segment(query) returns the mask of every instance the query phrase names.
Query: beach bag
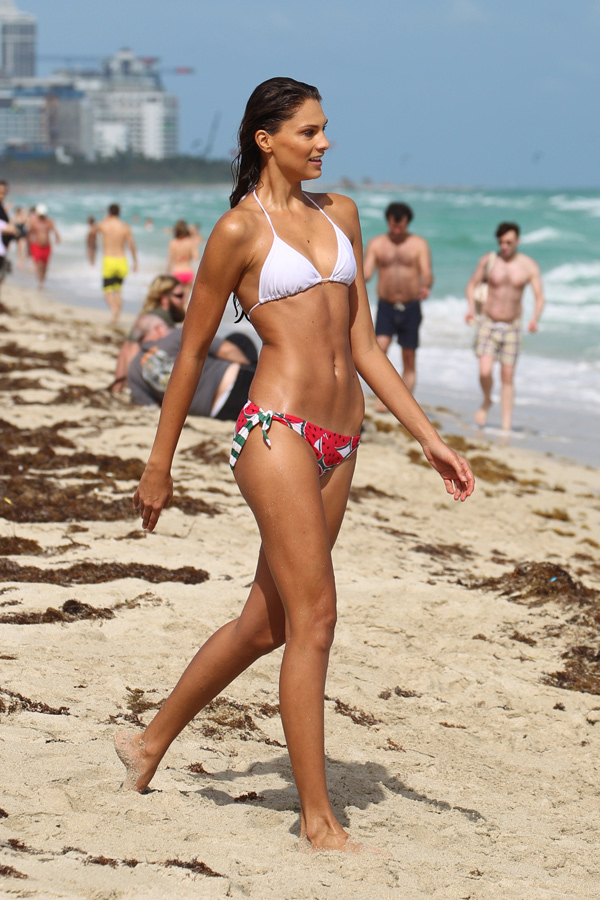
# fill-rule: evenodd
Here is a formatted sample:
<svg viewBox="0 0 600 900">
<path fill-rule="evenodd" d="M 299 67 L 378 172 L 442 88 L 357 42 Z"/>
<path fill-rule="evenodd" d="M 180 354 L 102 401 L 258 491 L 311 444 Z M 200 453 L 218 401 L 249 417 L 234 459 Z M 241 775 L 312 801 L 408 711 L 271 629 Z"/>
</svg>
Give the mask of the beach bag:
<svg viewBox="0 0 600 900">
<path fill-rule="evenodd" d="M 488 281 L 489 275 L 497 257 L 497 252 L 491 252 L 486 263 L 483 279 L 476 285 L 474 290 L 475 312 L 476 316 L 479 316 L 487 299 L 488 291 Z"/>
<path fill-rule="evenodd" d="M 176 359 L 163 350 L 154 347 L 145 354 L 141 361 L 141 374 L 145 381 L 155 390 L 162 393 L 166 391 L 169 379 Z"/>
</svg>

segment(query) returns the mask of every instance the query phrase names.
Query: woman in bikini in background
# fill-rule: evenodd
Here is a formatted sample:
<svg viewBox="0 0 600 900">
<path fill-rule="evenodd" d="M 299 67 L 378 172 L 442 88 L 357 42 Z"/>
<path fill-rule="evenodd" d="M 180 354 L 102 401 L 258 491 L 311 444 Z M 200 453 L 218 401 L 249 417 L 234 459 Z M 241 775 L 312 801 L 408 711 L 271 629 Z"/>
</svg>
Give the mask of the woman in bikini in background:
<svg viewBox="0 0 600 900">
<path fill-rule="evenodd" d="M 173 238 L 169 243 L 168 250 L 167 271 L 180 281 L 184 288 L 186 303 L 189 298 L 197 266 L 198 255 L 198 243 L 192 235 L 188 225 L 184 220 L 180 220 L 175 223 L 173 230 Z"/>
<path fill-rule="evenodd" d="M 139 735 L 124 731 L 117 736 L 117 750 L 128 771 L 126 785 L 141 792 L 148 785 L 169 745 L 193 717 L 254 661 L 285 643 L 280 676 L 281 717 L 301 806 L 301 831 L 315 849 L 345 849 L 348 838 L 331 809 L 325 778 L 324 739 L 324 687 L 336 619 L 336 590 L 331 554 L 347 504 L 365 406 L 359 374 L 414 437 L 456 501 L 468 498 L 475 484 L 467 462 L 444 443 L 377 344 L 362 272 L 362 241 L 356 204 L 338 194 L 304 194 L 301 182 L 318 179 L 328 142 L 324 132 L 326 123 L 317 88 L 283 77 L 261 83 L 249 99 L 240 128 L 231 209 L 218 221 L 207 243 L 184 324 L 182 346 L 165 396 L 154 446 L 134 499 L 145 529 L 152 531 L 173 493 L 170 469 L 177 442 L 209 347 L 232 292 L 250 318 L 263 344 L 248 403 L 238 418 L 231 459 L 238 486 L 256 518 L 262 541 L 254 582 L 240 617 L 223 626 L 203 645 L 150 725 Z"/>
</svg>

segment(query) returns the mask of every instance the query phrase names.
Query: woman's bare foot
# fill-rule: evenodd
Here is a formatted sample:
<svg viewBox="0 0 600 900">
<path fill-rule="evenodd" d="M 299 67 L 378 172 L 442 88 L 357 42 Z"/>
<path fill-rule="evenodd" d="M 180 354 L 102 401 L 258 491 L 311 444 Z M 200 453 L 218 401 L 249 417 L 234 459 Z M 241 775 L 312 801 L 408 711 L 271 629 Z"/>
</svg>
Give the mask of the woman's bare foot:
<svg viewBox="0 0 600 900">
<path fill-rule="evenodd" d="M 491 406 L 491 402 L 487 403 L 484 402 L 480 408 L 475 414 L 474 417 L 476 424 L 481 427 L 485 426 L 487 419 L 489 410 Z"/>
<path fill-rule="evenodd" d="M 353 839 L 345 831 L 340 834 L 331 832 L 323 835 L 318 839 L 316 838 L 311 841 L 306 834 L 301 837 L 300 850 L 305 853 L 334 852 L 339 852 L 357 854 L 361 854 L 367 852 L 375 852 L 378 856 L 381 851 L 376 851 Z"/>
<path fill-rule="evenodd" d="M 141 734 L 128 730 L 123 730 L 115 735 L 114 742 L 116 753 L 126 769 L 126 776 L 123 785 L 124 789 L 142 792 L 147 788 L 157 768 L 159 760 L 154 761 L 147 752 L 143 739 Z"/>
</svg>

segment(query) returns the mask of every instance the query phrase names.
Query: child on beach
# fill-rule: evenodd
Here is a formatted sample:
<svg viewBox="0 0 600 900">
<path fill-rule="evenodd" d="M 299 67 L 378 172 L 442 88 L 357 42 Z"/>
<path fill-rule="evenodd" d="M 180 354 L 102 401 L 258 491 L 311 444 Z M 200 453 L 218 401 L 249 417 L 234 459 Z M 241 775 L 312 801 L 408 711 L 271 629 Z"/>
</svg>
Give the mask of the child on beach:
<svg viewBox="0 0 600 900">
<path fill-rule="evenodd" d="M 376 342 L 362 270 L 362 240 L 356 205 L 347 197 L 331 193 L 304 193 L 301 182 L 318 180 L 329 143 L 325 135 L 326 121 L 316 87 L 288 78 L 272 78 L 258 86 L 249 99 L 240 128 L 231 208 L 217 223 L 209 239 L 197 274 L 183 330 L 182 345 L 166 391 L 154 447 L 134 498 L 145 529 L 152 532 L 174 493 L 170 470 L 175 449 L 210 346 L 232 292 L 263 341 L 257 369 L 235 429 L 230 463 L 242 494 L 256 518 L 262 542 L 254 581 L 240 617 L 224 625 L 202 646 L 144 733 L 120 732 L 116 738 L 117 751 L 127 770 L 126 786 L 143 792 L 172 741 L 200 710 L 258 658 L 285 643 L 280 676 L 280 711 L 301 807 L 301 833 L 314 849 L 345 850 L 352 845 L 331 808 L 325 777 L 324 732 L 324 689 L 336 618 L 336 591 L 331 552 L 344 516 L 354 470 L 365 406 L 359 374 L 421 445 L 426 458 L 443 479 L 447 492 L 461 502 L 471 495 L 475 482 L 467 462 L 444 443 Z"/>
</svg>

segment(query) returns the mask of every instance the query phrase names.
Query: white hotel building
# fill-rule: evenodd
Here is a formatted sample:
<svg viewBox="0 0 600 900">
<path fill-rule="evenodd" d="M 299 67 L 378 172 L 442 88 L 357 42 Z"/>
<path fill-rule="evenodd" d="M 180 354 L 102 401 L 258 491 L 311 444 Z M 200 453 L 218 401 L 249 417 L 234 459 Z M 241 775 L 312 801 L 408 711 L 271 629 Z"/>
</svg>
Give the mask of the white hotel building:
<svg viewBox="0 0 600 900">
<path fill-rule="evenodd" d="M 159 160 L 178 155 L 178 102 L 175 96 L 166 92 L 162 85 L 156 59 L 140 58 L 129 49 L 122 49 L 95 68 L 63 68 L 46 78 L 35 78 L 36 48 L 36 21 L 34 17 L 17 9 L 13 0 L 0 0 L 0 155 L 7 152 L 41 154 L 63 152 L 88 159 L 112 157 L 119 153 L 128 153 Z"/>
</svg>

